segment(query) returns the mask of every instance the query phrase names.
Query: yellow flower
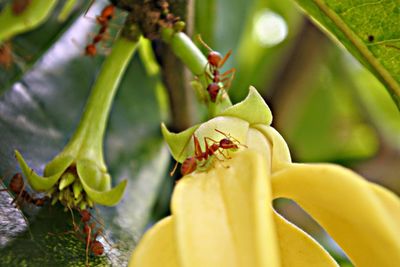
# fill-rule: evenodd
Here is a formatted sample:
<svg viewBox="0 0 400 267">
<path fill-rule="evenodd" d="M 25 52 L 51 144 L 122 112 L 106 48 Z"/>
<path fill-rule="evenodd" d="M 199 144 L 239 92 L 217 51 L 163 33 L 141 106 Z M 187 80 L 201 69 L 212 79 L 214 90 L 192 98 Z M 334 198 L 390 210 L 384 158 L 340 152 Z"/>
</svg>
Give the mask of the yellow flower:
<svg viewBox="0 0 400 267">
<path fill-rule="evenodd" d="M 217 141 L 223 138 L 215 129 L 228 134 L 246 147 L 242 147 L 237 151 L 229 153 L 229 159 L 214 160 L 208 170 L 196 171 L 186 176 L 177 184 L 171 201 L 172 215 L 160 221 L 146 233 L 132 255 L 129 266 L 145 267 L 149 266 L 220 267 L 303 266 L 337 266 L 337 264 L 323 248 L 307 234 L 275 212 L 272 206 L 273 199 L 281 197 L 292 199 L 305 209 L 331 236 L 342 248 L 356 266 L 372 266 L 376 267 L 397 266 L 400 262 L 400 200 L 393 194 L 380 186 L 370 183 L 351 171 L 333 164 L 292 164 L 286 143 L 276 130 L 269 126 L 271 119 L 268 108 L 255 90 L 251 89 L 248 97 L 242 102 L 224 111 L 217 117 L 199 126 L 194 127 L 181 134 L 175 135 L 163 130 L 175 158 L 181 162 L 186 157 L 193 154 L 193 145 L 186 141 L 183 146 L 176 141 L 183 136 L 190 141 L 193 134 L 201 140 L 205 137 L 210 137 Z M 179 146 L 184 153 L 178 152 Z"/>
</svg>

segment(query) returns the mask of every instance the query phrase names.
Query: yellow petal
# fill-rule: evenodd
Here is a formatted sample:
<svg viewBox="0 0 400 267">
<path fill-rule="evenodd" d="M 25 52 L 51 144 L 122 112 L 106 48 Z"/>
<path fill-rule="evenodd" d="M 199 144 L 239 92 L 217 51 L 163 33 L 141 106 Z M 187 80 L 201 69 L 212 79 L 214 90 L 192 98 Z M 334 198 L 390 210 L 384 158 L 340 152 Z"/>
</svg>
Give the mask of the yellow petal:
<svg viewBox="0 0 400 267">
<path fill-rule="evenodd" d="M 373 185 L 351 171 L 338 166 L 327 164 L 292 164 L 291 166 L 272 175 L 273 197 L 283 197 L 292 199 L 304 208 L 315 220 L 319 222 L 343 249 L 356 266 L 397 266 L 400 261 L 400 224 L 398 220 L 400 212 L 400 204 L 399 199 L 395 197 L 388 191 Z"/>
<path fill-rule="evenodd" d="M 307 234 L 286 220 L 278 214 L 274 213 L 274 217 L 278 235 L 282 267 L 335 267 L 339 265 L 335 261 L 324 248 L 320 245 Z"/>
<path fill-rule="evenodd" d="M 272 149 L 272 172 L 275 172 L 279 170 L 287 167 L 291 162 L 291 158 L 289 149 L 285 141 L 281 135 L 272 127 L 264 125 L 259 124 L 252 126 L 258 130 L 264 135 L 265 135 L 271 144 Z"/>
<path fill-rule="evenodd" d="M 279 266 L 279 251 L 273 219 L 273 210 L 271 206 L 271 196 L 269 178 L 269 171 L 264 157 L 249 149 L 234 153 L 232 159 L 221 162 L 215 162 L 215 168 L 206 173 L 199 173 L 186 176 L 176 186 L 172 200 L 172 210 L 176 226 L 176 235 L 179 254 L 182 266 L 187 267 L 217 267 L 254 266 L 261 267 L 265 266 L 272 267 Z"/>
<path fill-rule="evenodd" d="M 129 263 L 129 267 L 179 267 L 178 258 L 178 254 L 176 250 L 176 246 L 174 224 L 172 217 L 167 217 L 156 224 L 145 234 L 138 245 L 135 249 L 132 255 Z"/>
</svg>

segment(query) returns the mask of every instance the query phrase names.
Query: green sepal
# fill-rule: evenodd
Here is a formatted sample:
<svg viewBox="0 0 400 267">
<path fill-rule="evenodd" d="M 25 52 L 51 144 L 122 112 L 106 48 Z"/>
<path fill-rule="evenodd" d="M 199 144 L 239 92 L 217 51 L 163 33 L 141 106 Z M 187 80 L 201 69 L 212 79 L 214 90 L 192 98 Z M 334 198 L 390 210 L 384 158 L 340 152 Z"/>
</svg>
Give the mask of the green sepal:
<svg viewBox="0 0 400 267">
<path fill-rule="evenodd" d="M 83 188 L 86 193 L 91 199 L 94 202 L 103 205 L 108 206 L 112 206 L 118 203 L 122 197 L 125 190 L 127 184 L 127 180 L 124 180 L 119 184 L 115 187 L 111 189 L 111 180 L 110 176 L 106 173 L 102 172 L 100 168 L 94 163 L 88 160 L 79 160 L 76 165 L 79 178 Z"/>
<path fill-rule="evenodd" d="M 190 154 L 186 149 L 192 136 L 199 126 L 200 125 L 196 125 L 189 128 L 179 133 L 173 133 L 168 130 L 164 123 L 161 124 L 161 129 L 164 139 L 167 143 L 169 147 L 171 154 L 175 160 L 179 162 L 183 162 Z"/>
<path fill-rule="evenodd" d="M 254 87 L 250 85 L 248 96 L 242 101 L 238 103 L 233 106 L 226 109 L 219 114 L 219 116 L 231 116 L 239 118 L 248 121 L 250 125 L 255 124 L 261 124 L 270 125 L 272 121 L 272 114 L 268 106 L 262 97 Z"/>
<path fill-rule="evenodd" d="M 99 166 L 94 162 L 85 158 L 84 160 L 78 160 L 76 165 L 77 171 L 79 177 L 81 182 L 84 183 L 91 188 L 98 191 L 103 191 L 111 189 L 111 178 L 107 172 L 103 172 Z"/>
<path fill-rule="evenodd" d="M 51 189 L 56 183 L 63 173 L 65 171 L 63 170 L 51 176 L 45 177 L 40 176 L 33 171 L 27 164 L 20 153 L 16 150 L 15 153 L 16 158 L 18 162 L 25 177 L 27 178 L 28 182 L 33 189 L 37 191 L 47 191 Z"/>
<path fill-rule="evenodd" d="M 46 165 L 44 171 L 44 175 L 45 177 L 54 175 L 54 174 L 62 172 L 62 173 L 66 171 L 69 166 L 71 166 L 75 158 L 69 155 L 67 156 L 60 154 L 57 156 L 50 162 Z"/>
<path fill-rule="evenodd" d="M 72 184 L 75 181 L 76 177 L 75 175 L 69 172 L 62 174 L 61 179 L 59 185 L 59 189 L 60 191 Z"/>
<path fill-rule="evenodd" d="M 107 206 L 113 206 L 117 204 L 122 198 L 127 184 L 127 180 L 124 180 L 116 186 L 110 190 L 106 191 L 98 191 L 91 188 L 84 183 L 86 182 L 82 182 L 83 187 L 87 195 L 91 198 L 94 203 L 96 203 Z"/>
</svg>

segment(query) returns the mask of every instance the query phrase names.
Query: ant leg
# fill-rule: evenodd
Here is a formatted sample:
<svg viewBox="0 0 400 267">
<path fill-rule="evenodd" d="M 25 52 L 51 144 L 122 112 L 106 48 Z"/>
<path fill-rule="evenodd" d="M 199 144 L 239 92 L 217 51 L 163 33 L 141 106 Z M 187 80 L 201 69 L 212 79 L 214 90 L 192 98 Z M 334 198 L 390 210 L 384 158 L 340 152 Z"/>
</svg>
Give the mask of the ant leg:
<svg viewBox="0 0 400 267">
<path fill-rule="evenodd" d="M 206 144 L 207 140 L 209 140 L 214 143 L 219 144 L 219 142 L 209 137 L 204 137 L 204 141 Z"/>
<path fill-rule="evenodd" d="M 79 227 L 75 222 L 73 211 L 69 205 L 67 207 L 69 210 L 71 214 L 73 227 L 74 231 L 78 231 L 79 229 Z"/>
<path fill-rule="evenodd" d="M 227 71 L 219 75 L 222 77 L 225 77 L 231 74 L 234 75 L 236 71 L 236 69 L 234 68 L 232 68 Z"/>
<path fill-rule="evenodd" d="M 233 68 L 232 69 L 228 71 L 223 74 L 225 76 L 231 74 L 231 76 L 227 77 L 222 80 L 223 85 L 224 83 L 225 90 L 229 89 L 233 80 L 235 76 L 236 70 L 237 69 Z M 225 83 L 226 81 L 226 85 Z"/>
<path fill-rule="evenodd" d="M 233 158 L 228 155 L 226 155 L 225 156 L 224 151 L 223 149 L 219 149 L 218 151 L 225 159 L 229 159 Z"/>
<path fill-rule="evenodd" d="M 224 160 L 219 158 L 216 154 L 215 157 L 219 163 L 224 168 L 228 168 L 230 167 L 223 164 Z M 220 153 L 225 157 L 225 156 L 221 151 Z M 228 157 L 227 159 L 229 159 Z"/>
<path fill-rule="evenodd" d="M 86 240 L 86 266 L 89 266 L 89 247 L 91 242 L 90 237 L 91 239 L 91 229 L 89 226 L 88 229 L 89 229 L 87 234 L 86 238 L 85 242 Z"/>
<path fill-rule="evenodd" d="M 230 56 L 232 52 L 232 50 L 229 50 L 228 52 L 220 62 L 219 61 L 218 68 L 222 68 L 226 61 Z"/>
</svg>

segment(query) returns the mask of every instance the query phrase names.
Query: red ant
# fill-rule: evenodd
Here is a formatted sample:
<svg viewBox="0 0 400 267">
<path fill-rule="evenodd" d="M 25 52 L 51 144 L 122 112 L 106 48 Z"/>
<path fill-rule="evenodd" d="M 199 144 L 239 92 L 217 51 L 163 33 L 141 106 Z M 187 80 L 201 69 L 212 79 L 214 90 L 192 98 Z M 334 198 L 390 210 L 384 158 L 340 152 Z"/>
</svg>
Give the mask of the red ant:
<svg viewBox="0 0 400 267">
<path fill-rule="evenodd" d="M 32 0 L 13 0 L 11 8 L 14 15 L 19 15 L 24 12 L 29 5 L 30 5 L 31 1 Z"/>
<path fill-rule="evenodd" d="M 39 198 L 35 198 L 30 195 L 25 189 L 25 185 L 21 174 L 20 173 L 16 173 L 12 178 L 8 187 L 8 189 L 1 189 L 0 191 L 7 191 L 9 190 L 13 192 L 16 196 L 12 202 L 13 203 L 18 202 L 19 199 L 22 199 L 22 201 L 33 204 L 37 206 L 43 206 L 48 199 L 49 201 L 48 197 Z"/>
<path fill-rule="evenodd" d="M 229 50 L 227 54 L 223 58 L 219 52 L 213 50 L 202 40 L 200 35 L 198 35 L 198 40 L 209 52 L 207 57 L 210 74 L 209 72 L 205 71 L 206 76 L 212 81 L 207 87 L 207 90 L 210 96 L 211 102 L 216 102 L 217 97 L 220 90 L 224 88 L 227 90 L 230 86 L 233 79 L 235 75 L 236 69 L 232 68 L 224 73 L 220 74 L 219 69 L 222 68 L 226 61 L 230 56 L 233 50 Z"/>
<path fill-rule="evenodd" d="M 229 157 L 222 152 L 225 150 L 231 150 L 229 149 L 235 150 L 239 148 L 240 142 L 229 135 L 228 135 L 217 129 L 214 130 L 226 137 L 218 141 L 214 140 L 209 137 L 204 137 L 205 151 L 203 152 L 201 148 L 200 143 L 197 137 L 193 134 L 194 148 L 195 155 L 187 158 L 183 162 L 181 168 L 181 174 L 184 176 L 191 173 L 196 170 L 198 166 L 198 162 L 205 161 L 205 163 L 200 167 L 204 167 L 207 163 L 208 158 L 214 155 L 218 159 L 219 159 L 215 154 L 218 150 L 220 154 L 222 154 L 224 158 L 229 159 Z M 172 176 L 176 169 L 177 162 L 173 170 L 170 174 Z M 207 141 L 209 140 L 213 142 L 210 147 Z"/>
<path fill-rule="evenodd" d="M 102 234 L 103 230 L 102 229 L 102 225 L 100 222 L 101 227 L 97 227 L 95 231 L 96 226 L 96 222 L 89 223 L 93 217 L 92 217 L 91 213 L 87 210 L 82 210 L 80 211 L 79 211 L 81 218 L 81 222 L 83 223 L 83 227 L 82 231 L 79 231 L 79 227 L 74 226 L 74 228 L 82 234 L 83 238 L 84 242 L 86 245 L 86 265 L 88 265 L 88 261 L 89 249 L 95 256 L 99 256 L 103 255 L 104 251 L 104 247 L 102 243 L 101 242 L 97 240 L 97 237 Z M 77 236 L 79 237 L 78 238 L 82 239 L 82 237 Z"/>
<path fill-rule="evenodd" d="M 109 25 L 110 20 L 112 20 L 115 14 L 115 6 L 111 4 L 103 8 L 103 9 L 100 15 L 96 17 L 97 24 L 98 23 L 101 27 L 98 33 L 93 37 L 92 42 L 85 47 L 85 54 L 89 56 L 94 56 L 98 53 L 97 52 L 96 44 L 105 39 L 107 29 Z"/>
<path fill-rule="evenodd" d="M 4 68 L 9 69 L 12 65 L 14 58 L 13 60 L 12 47 L 11 42 L 4 42 L 0 47 L 0 66 L 1 64 Z"/>
</svg>

